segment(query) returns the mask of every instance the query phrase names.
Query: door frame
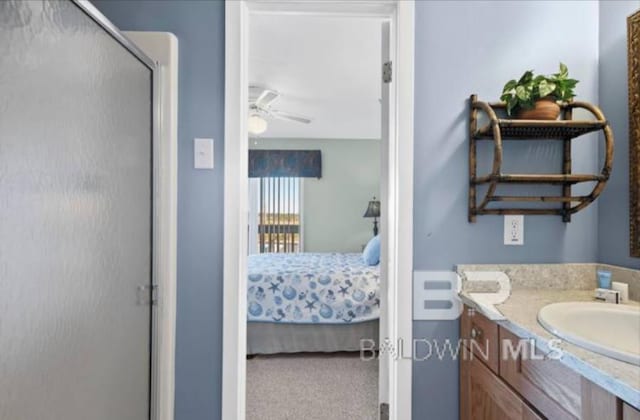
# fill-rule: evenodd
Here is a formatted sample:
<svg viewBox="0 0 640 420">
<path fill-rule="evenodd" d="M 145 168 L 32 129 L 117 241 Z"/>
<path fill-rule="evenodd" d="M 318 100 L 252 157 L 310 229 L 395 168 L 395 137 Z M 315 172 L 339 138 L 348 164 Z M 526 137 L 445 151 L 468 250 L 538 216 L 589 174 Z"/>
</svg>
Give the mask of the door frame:
<svg viewBox="0 0 640 420">
<path fill-rule="evenodd" d="M 88 0 L 70 0 L 152 72 L 151 130 L 152 154 L 152 215 L 151 254 L 150 305 L 151 320 L 150 333 L 150 420 L 174 420 L 175 383 L 175 345 L 177 266 L 177 148 L 178 72 L 177 38 L 169 33 L 170 45 L 161 52 L 157 48 L 153 52 L 144 51 L 124 34 Z"/>
<path fill-rule="evenodd" d="M 152 309 L 153 332 L 152 337 L 152 367 L 151 420 L 172 420 L 174 416 L 175 388 L 175 364 L 177 269 L 177 195 L 178 99 L 178 38 L 171 32 L 124 31 L 125 35 L 156 63 L 154 91 L 155 126 L 154 157 L 154 240 L 153 266 L 156 301 Z"/>
<path fill-rule="evenodd" d="M 389 122 L 391 126 L 387 153 L 389 202 L 383 212 L 388 230 L 383 248 L 387 250 L 387 268 L 390 281 L 387 293 L 388 337 L 392 344 L 402 342 L 411 349 L 412 337 L 413 209 L 414 43 L 415 1 L 397 0 L 365 0 L 356 2 L 345 0 L 238 0 L 225 3 L 225 98 L 224 203 L 223 334 L 222 419 L 244 420 L 246 412 L 246 287 L 248 191 L 248 150 L 247 111 L 249 78 L 248 73 L 248 45 L 250 17 L 251 13 L 298 14 L 388 18 L 391 23 L 391 50 L 394 84 L 391 90 Z M 382 384 L 386 389 L 380 389 L 380 401 L 390 403 L 389 419 L 410 420 L 412 396 L 412 359 L 401 355 L 396 360 L 385 354 L 381 362 L 387 365 L 389 374 Z"/>
</svg>

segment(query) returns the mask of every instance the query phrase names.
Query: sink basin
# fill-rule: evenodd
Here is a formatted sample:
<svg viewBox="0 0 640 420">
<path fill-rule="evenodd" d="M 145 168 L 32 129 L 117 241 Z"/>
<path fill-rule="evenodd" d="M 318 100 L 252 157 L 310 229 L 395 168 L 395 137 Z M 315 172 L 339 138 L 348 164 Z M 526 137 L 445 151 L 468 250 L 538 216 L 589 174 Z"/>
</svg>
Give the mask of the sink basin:
<svg viewBox="0 0 640 420">
<path fill-rule="evenodd" d="M 551 304 L 544 307 L 538 312 L 538 321 L 546 329 L 553 334 L 571 343 L 600 354 L 640 366 L 640 307 L 594 302 L 565 302 Z"/>
</svg>

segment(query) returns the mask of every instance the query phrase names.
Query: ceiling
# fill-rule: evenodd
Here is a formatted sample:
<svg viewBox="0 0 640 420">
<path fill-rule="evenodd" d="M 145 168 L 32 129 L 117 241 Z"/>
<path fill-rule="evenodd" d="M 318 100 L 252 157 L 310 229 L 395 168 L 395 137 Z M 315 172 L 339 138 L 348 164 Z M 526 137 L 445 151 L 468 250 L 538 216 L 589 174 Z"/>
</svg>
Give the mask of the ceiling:
<svg viewBox="0 0 640 420">
<path fill-rule="evenodd" d="M 278 91 L 282 95 L 271 105 L 274 109 L 305 115 L 313 120 L 307 124 L 270 119 L 267 131 L 259 136 L 269 138 L 380 139 L 381 53 L 381 19 L 327 16 L 256 14 L 251 16 L 250 49 L 250 84 L 264 87 Z"/>
</svg>

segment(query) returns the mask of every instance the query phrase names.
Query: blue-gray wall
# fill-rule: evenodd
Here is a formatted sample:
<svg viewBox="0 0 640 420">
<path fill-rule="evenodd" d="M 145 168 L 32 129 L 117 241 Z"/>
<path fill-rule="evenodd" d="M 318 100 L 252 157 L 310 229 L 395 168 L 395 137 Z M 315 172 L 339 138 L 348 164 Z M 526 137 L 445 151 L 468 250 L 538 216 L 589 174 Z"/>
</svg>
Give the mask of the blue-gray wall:
<svg viewBox="0 0 640 420">
<path fill-rule="evenodd" d="M 415 157 L 414 264 L 416 269 L 451 269 L 457 263 L 539 263 L 595 261 L 597 255 L 597 205 L 575 215 L 571 224 L 564 224 L 559 216 L 525 216 L 525 246 L 503 246 L 503 217 L 480 216 L 475 224 L 467 223 L 468 159 L 468 109 L 465 100 L 473 92 L 481 99 L 496 101 L 506 80 L 519 77 L 528 68 L 543 73 L 555 72 L 560 60 L 567 64 L 571 75 L 580 80 L 577 91 L 580 99 L 598 103 L 598 4 L 594 2 L 472 2 L 426 1 L 416 3 L 416 48 Z M 458 411 L 458 385 L 457 362 L 435 360 L 414 363 L 413 418 L 456 419 Z M 505 144 L 505 171 L 557 171 L 561 169 L 562 155 L 559 145 L 548 142 L 533 142 L 523 145 Z M 441 339 L 458 337 L 458 322 L 414 322 L 414 338 Z M 590 171 L 597 169 L 596 136 L 575 143 L 573 159 L 577 170 Z"/>
<path fill-rule="evenodd" d="M 424 1 L 416 4 L 416 77 L 414 258 L 416 269 L 450 269 L 457 263 L 538 262 L 587 262 L 601 257 L 616 262 L 601 246 L 598 253 L 598 226 L 602 237 L 608 221 L 598 217 L 604 206 L 594 205 L 575 216 L 571 224 L 563 224 L 559 217 L 526 217 L 524 247 L 502 246 L 502 217 L 480 216 L 476 224 L 467 224 L 467 99 L 472 92 L 484 99 L 496 100 L 505 81 L 531 68 L 543 73 L 554 72 L 560 60 L 568 64 L 571 74 L 582 81 L 578 87 L 579 99 L 599 103 L 598 71 L 608 74 L 621 68 L 598 67 L 599 11 L 606 20 L 609 12 L 595 2 L 541 2 L 448 2 Z M 220 412 L 221 357 L 222 227 L 222 159 L 224 80 L 224 7 L 222 2 L 186 1 L 97 1 L 96 5 L 123 30 L 171 31 L 177 35 L 180 45 L 178 311 L 176 420 L 216 419 Z M 455 419 L 458 411 L 457 364 L 451 361 L 415 362 L 414 367 L 414 418 Z M 534 143 L 506 146 L 507 170 L 559 170 L 562 155 L 558 145 Z M 216 168 L 213 172 L 192 170 L 192 138 L 198 136 L 216 137 Z M 625 214 L 618 201 L 626 198 L 626 186 L 621 161 L 627 158 L 618 153 L 614 171 L 621 186 L 606 192 L 621 233 L 613 234 L 611 243 L 624 233 Z M 458 338 L 456 322 L 414 322 L 414 337 L 431 339 Z M 576 143 L 574 159 L 576 170 L 587 171 L 598 169 L 598 148 L 595 139 Z M 604 108 L 613 122 L 610 107 L 621 107 L 619 101 L 609 107 L 604 97 Z M 618 140 L 623 126 L 614 122 Z M 599 38 L 604 49 L 608 37 Z M 627 115 L 615 115 L 621 122 Z"/>
<path fill-rule="evenodd" d="M 210 420 L 218 418 L 221 408 L 222 305 L 223 187 L 224 77 L 224 3 L 208 1 L 117 1 L 106 0 L 93 3 L 122 30 L 171 31 L 179 38 L 179 62 L 178 229 L 178 273 L 176 375 L 176 420 Z M 212 137 L 216 139 L 215 170 L 193 170 L 193 137 Z"/>
<path fill-rule="evenodd" d="M 600 3 L 600 96 L 600 106 L 612 125 L 615 136 L 615 154 L 613 171 L 609 182 L 599 201 L 599 258 L 600 262 L 640 268 L 640 259 L 629 257 L 629 161 L 627 73 L 627 38 L 626 17 L 640 9 L 640 1 L 633 1 L 608 1 Z"/>
</svg>

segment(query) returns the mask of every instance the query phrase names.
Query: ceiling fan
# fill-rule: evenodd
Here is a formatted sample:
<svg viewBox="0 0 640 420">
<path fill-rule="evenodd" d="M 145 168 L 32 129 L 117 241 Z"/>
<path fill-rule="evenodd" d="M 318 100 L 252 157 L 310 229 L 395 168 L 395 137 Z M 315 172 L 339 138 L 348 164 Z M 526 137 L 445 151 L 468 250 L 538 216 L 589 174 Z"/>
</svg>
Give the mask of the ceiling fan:
<svg viewBox="0 0 640 420">
<path fill-rule="evenodd" d="M 272 108 L 272 104 L 282 95 L 277 91 L 257 86 L 250 86 L 249 99 L 249 132 L 252 134 L 260 134 L 267 130 L 267 118 L 290 121 L 307 124 L 311 123 L 311 118 L 302 115 L 279 110 Z"/>
</svg>

